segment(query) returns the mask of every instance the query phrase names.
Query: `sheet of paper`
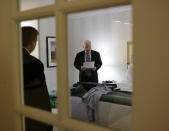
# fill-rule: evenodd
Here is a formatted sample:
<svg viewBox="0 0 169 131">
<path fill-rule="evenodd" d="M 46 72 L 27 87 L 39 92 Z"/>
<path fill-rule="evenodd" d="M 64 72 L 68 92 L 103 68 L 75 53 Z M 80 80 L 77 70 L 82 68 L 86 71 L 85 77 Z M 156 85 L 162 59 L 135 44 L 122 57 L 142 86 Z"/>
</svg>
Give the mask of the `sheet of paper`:
<svg viewBox="0 0 169 131">
<path fill-rule="evenodd" d="M 94 68 L 94 61 L 90 61 L 92 62 L 84 62 L 83 65 L 84 67 L 89 68 Z"/>
</svg>

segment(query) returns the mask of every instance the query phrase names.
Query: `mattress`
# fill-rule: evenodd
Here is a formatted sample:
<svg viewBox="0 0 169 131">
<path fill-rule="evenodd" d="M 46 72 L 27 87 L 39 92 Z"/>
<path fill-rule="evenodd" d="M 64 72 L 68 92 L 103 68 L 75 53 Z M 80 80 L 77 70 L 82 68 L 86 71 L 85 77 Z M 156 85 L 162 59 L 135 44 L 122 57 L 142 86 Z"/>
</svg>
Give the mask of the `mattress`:
<svg viewBox="0 0 169 131">
<path fill-rule="evenodd" d="M 124 84 L 121 84 L 121 90 L 114 90 L 105 94 L 103 94 L 98 102 L 98 108 L 96 114 L 94 115 L 98 117 L 94 123 L 100 125 L 123 131 L 131 131 L 131 124 L 132 100 L 132 92 L 130 92 L 130 89 L 132 88 L 127 88 L 130 86 L 124 86 Z M 88 122 L 88 120 L 86 104 L 82 102 L 82 97 L 86 92 L 82 90 L 78 93 L 74 93 L 71 97 L 70 101 L 71 105 L 71 116 L 76 119 L 81 120 Z"/>
<path fill-rule="evenodd" d="M 98 103 L 97 120 L 95 121 L 95 125 L 96 124 L 108 127 L 113 128 L 124 131 L 130 131 L 131 129 L 131 118 L 132 106 L 124 105 L 113 103 L 103 101 L 99 101 Z M 87 106 L 83 103 L 81 98 L 76 96 L 71 96 L 70 103 L 71 103 L 70 108 L 71 106 L 71 117 L 75 119 L 82 120 L 88 122 L 87 112 L 86 107 Z"/>
</svg>

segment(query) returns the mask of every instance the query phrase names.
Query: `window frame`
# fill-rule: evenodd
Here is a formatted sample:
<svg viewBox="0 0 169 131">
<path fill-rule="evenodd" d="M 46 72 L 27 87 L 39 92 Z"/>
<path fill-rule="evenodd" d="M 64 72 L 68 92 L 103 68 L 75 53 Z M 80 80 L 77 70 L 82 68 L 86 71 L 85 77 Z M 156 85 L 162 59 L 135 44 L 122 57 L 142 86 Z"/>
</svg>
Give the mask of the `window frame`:
<svg viewBox="0 0 169 131">
<path fill-rule="evenodd" d="M 68 78 L 68 70 L 67 39 L 67 15 L 70 13 L 83 11 L 87 10 L 91 10 L 105 8 L 113 6 L 117 6 L 122 5 L 131 4 L 131 0 L 73 0 L 72 2 L 68 2 L 64 0 L 56 0 L 54 5 L 47 6 L 28 10 L 24 11 L 19 11 L 18 6 L 19 0 L 11 0 L 12 4 L 12 19 L 11 17 L 12 23 L 12 36 L 13 44 L 15 44 L 17 49 L 14 50 L 17 55 L 16 62 L 17 69 L 16 74 L 16 83 L 14 86 L 14 94 L 15 108 L 18 118 L 21 118 L 23 116 L 29 117 L 36 120 L 46 123 L 51 124 L 59 128 L 59 130 L 64 130 L 68 129 L 73 130 L 87 130 L 85 131 L 91 130 L 106 131 L 113 130 L 106 127 L 103 127 L 96 125 L 76 120 L 70 117 L 69 101 L 69 97 Z M 20 30 L 19 29 L 19 24 L 21 21 L 33 19 L 37 19 L 45 17 L 49 17 L 50 16 L 55 16 L 56 20 L 56 35 L 57 55 L 56 53 L 57 59 L 57 75 L 58 81 L 57 85 L 58 89 L 57 96 L 58 94 L 58 114 L 53 114 L 49 112 L 27 106 L 22 104 L 23 100 L 21 93 L 23 93 L 23 85 L 22 63 L 21 39 L 19 35 Z M 20 126 L 22 124 L 20 121 Z"/>
</svg>

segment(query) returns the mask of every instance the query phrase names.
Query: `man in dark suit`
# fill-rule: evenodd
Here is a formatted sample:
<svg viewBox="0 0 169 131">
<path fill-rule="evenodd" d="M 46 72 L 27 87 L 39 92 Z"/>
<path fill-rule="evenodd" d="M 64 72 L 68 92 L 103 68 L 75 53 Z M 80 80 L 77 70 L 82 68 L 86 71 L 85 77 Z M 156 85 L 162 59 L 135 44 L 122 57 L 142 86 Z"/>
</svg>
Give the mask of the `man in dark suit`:
<svg viewBox="0 0 169 131">
<path fill-rule="evenodd" d="M 79 71 L 79 81 L 82 82 L 93 82 L 98 83 L 98 75 L 97 70 L 101 67 L 102 63 L 99 52 L 92 50 L 91 49 L 91 41 L 87 40 L 84 43 L 84 51 L 82 51 L 78 53 L 77 53 L 74 63 L 75 69 L 76 67 Z M 86 62 L 92 62 L 90 61 L 94 61 L 94 67 L 89 69 L 83 66 L 83 63 Z"/>
<path fill-rule="evenodd" d="M 23 64 L 24 84 L 24 99 L 25 105 L 33 106 L 34 107 L 48 111 L 51 111 L 51 108 L 49 96 L 46 84 L 44 72 L 44 66 L 42 62 L 38 59 L 31 55 L 30 54 L 34 49 L 36 45 L 37 38 L 38 32 L 35 28 L 28 26 L 24 27 L 22 27 L 22 34 L 23 54 Z M 52 127 L 52 126 L 36 121 L 26 117 L 25 121 L 26 131 L 51 131 Z"/>
</svg>

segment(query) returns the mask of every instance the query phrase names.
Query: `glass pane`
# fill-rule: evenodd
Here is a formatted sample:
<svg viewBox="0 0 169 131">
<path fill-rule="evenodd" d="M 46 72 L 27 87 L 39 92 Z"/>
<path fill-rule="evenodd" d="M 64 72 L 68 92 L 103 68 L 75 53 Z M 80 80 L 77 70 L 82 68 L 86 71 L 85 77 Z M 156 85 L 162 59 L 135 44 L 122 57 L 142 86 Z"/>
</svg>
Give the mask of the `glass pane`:
<svg viewBox="0 0 169 131">
<path fill-rule="evenodd" d="M 22 42 L 21 46 L 22 50 L 23 66 L 23 77 L 24 91 L 23 95 L 24 100 L 24 104 L 30 106 L 44 110 L 49 111 L 52 113 L 57 114 L 58 110 L 57 109 L 57 78 L 56 71 L 57 73 L 56 54 L 56 34 L 55 17 L 46 17 L 48 18 L 35 19 L 33 20 L 23 21 L 20 23 L 21 29 L 21 38 Z"/>
<path fill-rule="evenodd" d="M 54 4 L 55 2 L 55 0 L 20 0 L 20 4 L 19 8 L 20 6 L 20 11 L 23 11 L 31 9 L 45 6 Z"/>
<path fill-rule="evenodd" d="M 131 96 L 133 88 L 132 85 L 132 52 L 131 48 L 128 49 L 128 45 L 132 45 L 132 7 L 133 6 L 129 5 L 114 7 L 89 11 L 74 13 L 68 15 L 68 37 L 69 79 L 69 85 L 71 92 L 71 114 L 72 118 L 78 119 L 84 121 L 122 130 L 131 130 L 131 122 L 132 100 Z"/>
<path fill-rule="evenodd" d="M 37 31 L 38 29 L 38 20 L 36 19 L 32 20 L 30 20 L 21 22 L 21 27 L 27 26 L 31 26 L 35 28 Z M 39 41 L 36 42 L 36 46 L 35 49 L 31 52 L 31 56 L 32 55 L 38 59 L 39 59 Z"/>
<path fill-rule="evenodd" d="M 23 117 L 23 131 L 58 131 L 57 127 L 50 125 L 47 124 L 39 121 L 35 120 L 32 119 L 27 117 Z"/>
</svg>

